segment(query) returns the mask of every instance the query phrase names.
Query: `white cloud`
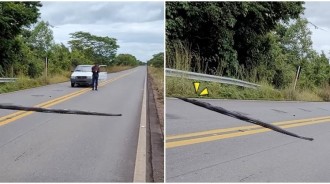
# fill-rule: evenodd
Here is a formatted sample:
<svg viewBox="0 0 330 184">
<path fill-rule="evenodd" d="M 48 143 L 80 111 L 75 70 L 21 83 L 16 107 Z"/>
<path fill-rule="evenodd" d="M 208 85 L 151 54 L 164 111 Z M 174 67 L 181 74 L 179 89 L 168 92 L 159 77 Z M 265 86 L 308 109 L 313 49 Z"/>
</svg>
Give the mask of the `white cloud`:
<svg viewBox="0 0 330 184">
<path fill-rule="evenodd" d="M 330 7 L 330 2 L 323 1 L 321 2 L 305 2 L 305 8 L 304 17 L 306 17 L 308 21 L 312 23 L 308 25 L 309 29 L 313 32 L 311 37 L 313 42 L 313 48 L 320 53 L 321 53 L 322 49 L 329 57 L 330 45 L 330 19 L 328 18 L 330 15 L 329 9 Z M 312 24 L 316 25 L 319 28 L 315 28 Z"/>
<path fill-rule="evenodd" d="M 53 27 L 54 38 L 56 43 L 62 43 L 66 45 L 70 38 L 69 34 L 78 31 L 88 32 L 95 35 L 112 37 L 117 39 L 117 43 L 120 47 L 117 52 L 117 54 L 124 53 L 128 53 L 133 55 L 138 59 L 142 61 L 146 61 L 152 58 L 152 55 L 160 52 L 164 52 L 164 18 L 163 14 L 164 9 L 163 2 L 124 2 L 43 2 L 44 5 L 41 9 L 41 19 L 49 22 Z"/>
</svg>

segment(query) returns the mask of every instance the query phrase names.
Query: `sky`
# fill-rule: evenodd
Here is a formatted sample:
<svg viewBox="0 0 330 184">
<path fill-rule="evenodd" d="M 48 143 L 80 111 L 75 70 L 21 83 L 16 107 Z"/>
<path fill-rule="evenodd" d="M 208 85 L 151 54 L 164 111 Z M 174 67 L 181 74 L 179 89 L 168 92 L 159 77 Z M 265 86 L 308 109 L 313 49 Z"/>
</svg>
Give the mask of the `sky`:
<svg viewBox="0 0 330 184">
<path fill-rule="evenodd" d="M 330 4 L 330 0 L 329 2 L 325 1 L 318 1 L 320 2 L 314 1 L 315 2 L 308 1 L 307 3 L 306 1 L 304 7 L 306 8 L 303 17 L 307 18 L 308 21 L 312 23 L 307 25 L 312 32 L 312 36 L 311 36 L 313 44 L 313 49 L 321 53 L 322 49 L 329 58 L 330 54 L 329 52 L 330 50 L 330 10 L 329 12 Z M 313 24 L 319 28 L 316 28 L 312 24 Z"/>
<path fill-rule="evenodd" d="M 42 1 L 43 6 L 40 9 L 40 19 L 49 22 L 52 27 L 55 43 L 62 43 L 68 46 L 67 42 L 71 39 L 69 34 L 79 31 L 89 32 L 94 35 L 101 36 L 106 36 L 117 39 L 117 44 L 121 47 L 117 50 L 117 54 L 132 54 L 139 60 L 145 62 L 152 58 L 153 55 L 164 51 L 164 2 L 159 1 L 151 2 L 143 2 L 133 1 L 135 2 L 123 1 L 114 2 L 108 1 L 93 1 L 71 1 Z"/>
</svg>

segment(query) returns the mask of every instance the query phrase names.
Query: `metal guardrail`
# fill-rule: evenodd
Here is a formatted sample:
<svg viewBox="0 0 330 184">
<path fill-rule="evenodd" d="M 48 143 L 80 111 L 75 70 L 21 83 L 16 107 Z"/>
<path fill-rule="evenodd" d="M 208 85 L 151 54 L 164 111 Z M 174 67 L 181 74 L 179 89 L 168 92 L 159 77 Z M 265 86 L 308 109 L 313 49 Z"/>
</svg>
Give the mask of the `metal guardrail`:
<svg viewBox="0 0 330 184">
<path fill-rule="evenodd" d="M 166 76 L 177 77 L 181 77 L 194 80 L 199 80 L 204 81 L 215 82 L 219 83 L 235 85 L 250 88 L 256 88 L 260 87 L 260 85 L 244 81 L 236 79 L 225 77 L 216 76 L 212 75 L 197 73 L 184 71 L 173 69 L 166 68 Z"/>
<path fill-rule="evenodd" d="M 16 78 L 0 78 L 0 83 L 13 82 L 14 82 L 18 79 Z"/>
</svg>

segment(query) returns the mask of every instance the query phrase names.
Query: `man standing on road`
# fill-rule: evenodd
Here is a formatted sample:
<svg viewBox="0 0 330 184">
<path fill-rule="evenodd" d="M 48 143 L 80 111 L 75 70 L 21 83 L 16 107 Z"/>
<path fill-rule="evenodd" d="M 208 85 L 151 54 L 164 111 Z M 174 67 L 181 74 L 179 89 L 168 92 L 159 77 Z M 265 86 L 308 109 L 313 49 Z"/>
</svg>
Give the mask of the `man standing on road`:
<svg viewBox="0 0 330 184">
<path fill-rule="evenodd" d="M 92 79 L 92 88 L 93 90 L 97 90 L 98 84 L 98 80 L 100 69 L 99 70 L 99 66 L 96 62 L 95 64 L 92 68 L 92 74 L 93 72 Z"/>
</svg>

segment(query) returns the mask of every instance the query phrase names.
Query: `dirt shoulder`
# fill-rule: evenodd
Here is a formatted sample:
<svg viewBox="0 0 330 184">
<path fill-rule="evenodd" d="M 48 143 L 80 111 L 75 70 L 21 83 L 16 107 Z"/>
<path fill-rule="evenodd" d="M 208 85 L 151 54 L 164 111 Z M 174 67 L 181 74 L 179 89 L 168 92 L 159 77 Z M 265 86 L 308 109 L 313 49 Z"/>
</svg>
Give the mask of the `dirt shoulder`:
<svg viewBox="0 0 330 184">
<path fill-rule="evenodd" d="M 148 132 L 148 149 L 147 153 L 149 162 L 148 163 L 148 173 L 147 171 L 149 177 L 148 182 L 164 182 L 164 104 L 163 106 L 164 101 L 163 96 L 159 95 L 160 90 L 157 88 L 157 84 L 155 81 L 154 74 L 148 71 L 148 123 L 149 127 Z M 159 75 L 158 78 L 159 80 Z"/>
</svg>

